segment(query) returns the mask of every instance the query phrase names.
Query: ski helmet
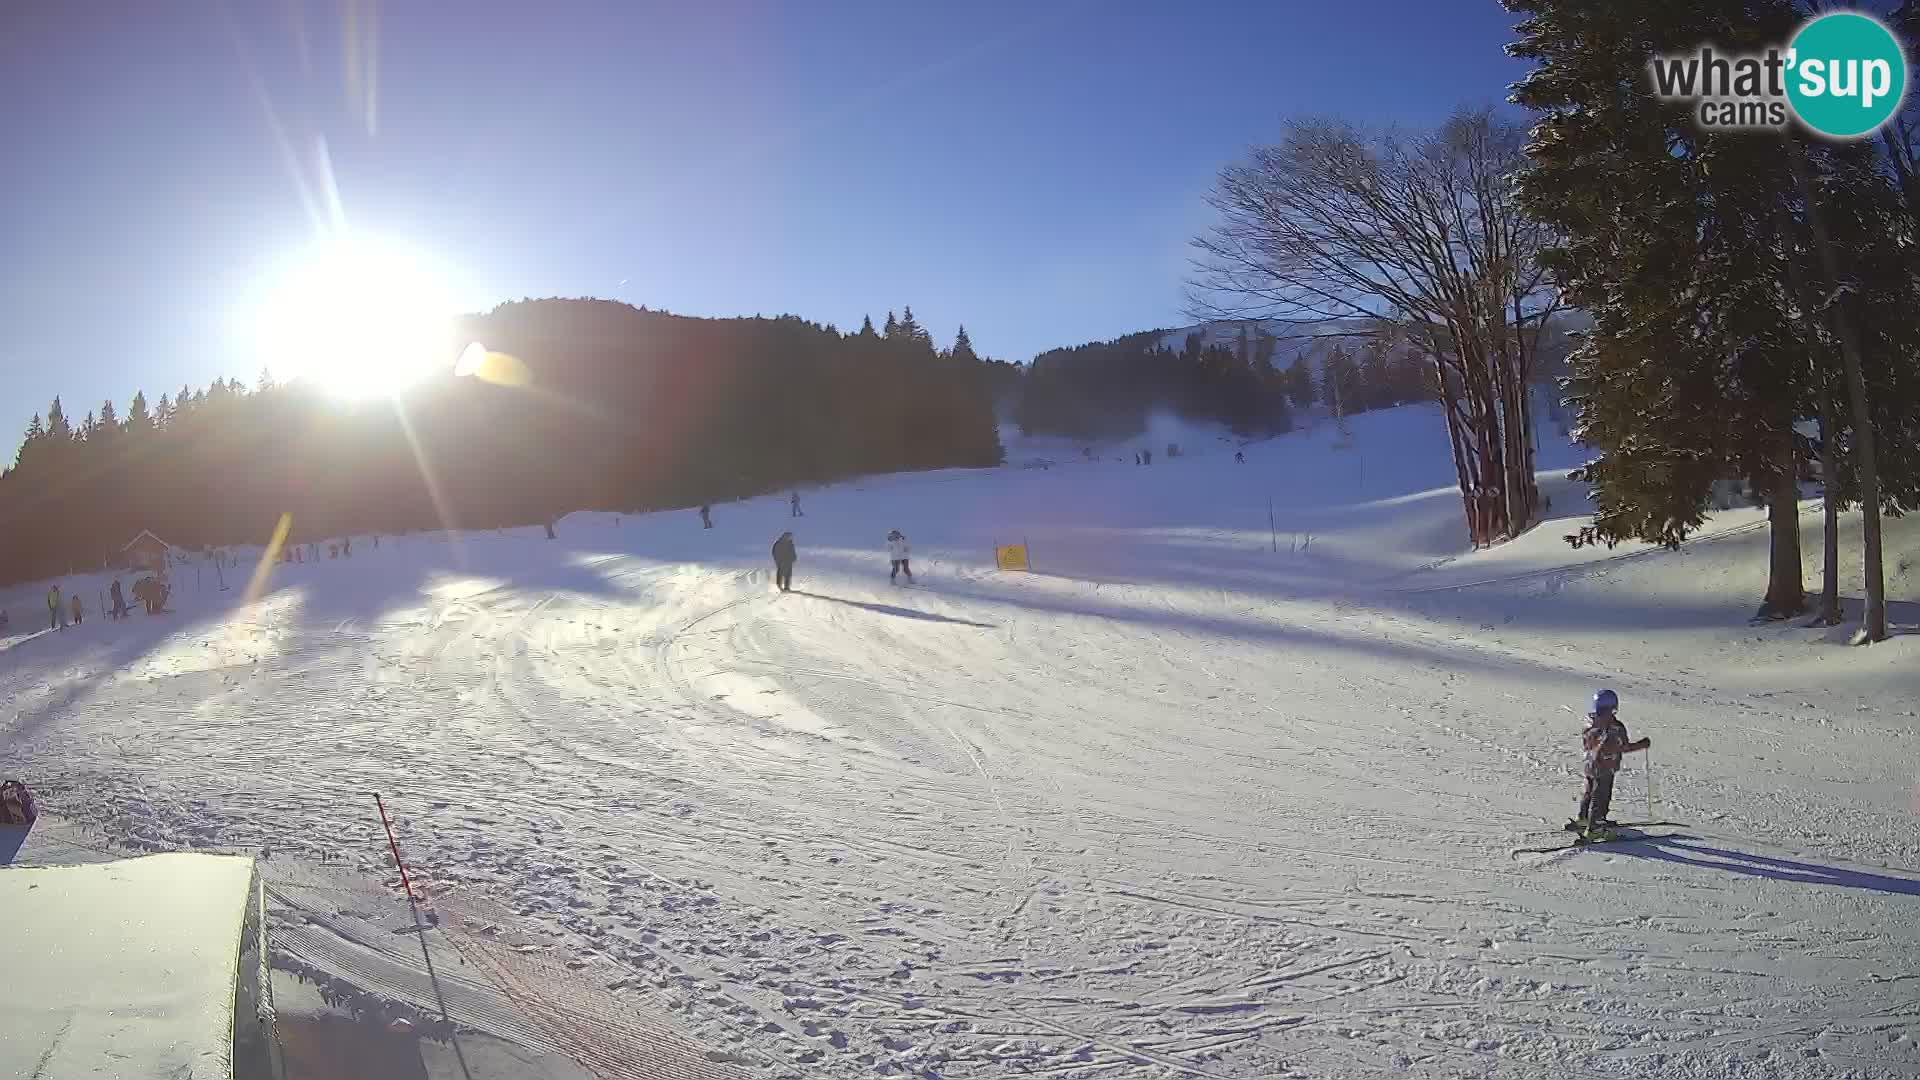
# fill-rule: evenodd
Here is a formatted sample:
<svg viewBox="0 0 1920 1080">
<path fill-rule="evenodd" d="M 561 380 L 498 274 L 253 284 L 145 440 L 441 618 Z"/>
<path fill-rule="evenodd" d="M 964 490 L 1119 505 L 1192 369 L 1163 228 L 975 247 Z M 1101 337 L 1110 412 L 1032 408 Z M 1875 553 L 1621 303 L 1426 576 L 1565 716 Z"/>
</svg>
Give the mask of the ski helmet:
<svg viewBox="0 0 1920 1080">
<path fill-rule="evenodd" d="M 1593 697 L 1593 708 L 1595 712 L 1616 710 L 1618 706 L 1618 696 L 1615 691 L 1609 688 L 1603 688 L 1595 693 Z"/>
</svg>

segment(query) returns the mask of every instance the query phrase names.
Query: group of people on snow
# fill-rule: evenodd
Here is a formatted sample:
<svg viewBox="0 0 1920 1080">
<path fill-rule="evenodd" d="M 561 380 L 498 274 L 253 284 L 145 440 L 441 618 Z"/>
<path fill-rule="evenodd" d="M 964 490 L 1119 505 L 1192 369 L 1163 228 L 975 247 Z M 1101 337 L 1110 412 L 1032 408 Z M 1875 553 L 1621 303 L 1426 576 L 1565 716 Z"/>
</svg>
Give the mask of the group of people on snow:
<svg viewBox="0 0 1920 1080">
<path fill-rule="evenodd" d="M 70 604 L 64 602 L 59 585 L 55 583 L 49 587 L 46 598 L 49 615 L 49 630 L 64 629 L 67 624 L 70 610 L 72 624 L 77 625 L 82 623 L 85 609 L 82 597 L 76 593 L 70 599 Z"/>
<path fill-rule="evenodd" d="M 62 630 L 70 623 L 76 626 L 84 623 L 85 606 L 83 596 L 76 592 L 70 596 L 63 596 L 59 583 L 53 583 L 46 592 L 46 604 L 49 614 L 49 630 Z M 147 575 L 135 583 L 132 590 L 134 598 L 143 604 L 148 614 L 157 614 L 163 611 L 171 590 L 166 581 Z M 107 594 L 110 604 L 106 614 L 115 621 L 127 618 L 131 614 L 121 580 L 117 578 L 112 581 Z M 0 612 L 0 629 L 6 625 L 4 614 Z"/>
<path fill-rule="evenodd" d="M 791 592 L 793 567 L 797 561 L 797 547 L 793 532 L 784 530 L 772 545 L 771 554 L 775 569 L 775 583 L 780 592 Z M 889 582 L 897 583 L 898 576 L 904 572 L 910 585 L 915 581 L 910 564 L 910 545 L 904 533 L 895 528 L 888 533 L 886 540 L 891 567 Z"/>
<path fill-rule="evenodd" d="M 783 593 L 792 591 L 793 569 L 797 562 L 797 544 L 793 531 L 782 531 L 769 550 L 776 571 L 774 577 L 776 588 Z M 886 543 L 890 564 L 889 582 L 897 583 L 899 576 L 904 573 L 910 585 L 915 581 L 910 562 L 910 545 L 902 530 L 894 529 L 887 534 Z M 789 494 L 789 516 L 795 518 L 805 517 L 798 491 Z M 697 507 L 703 529 L 713 529 L 710 504 L 703 503 Z"/>
</svg>

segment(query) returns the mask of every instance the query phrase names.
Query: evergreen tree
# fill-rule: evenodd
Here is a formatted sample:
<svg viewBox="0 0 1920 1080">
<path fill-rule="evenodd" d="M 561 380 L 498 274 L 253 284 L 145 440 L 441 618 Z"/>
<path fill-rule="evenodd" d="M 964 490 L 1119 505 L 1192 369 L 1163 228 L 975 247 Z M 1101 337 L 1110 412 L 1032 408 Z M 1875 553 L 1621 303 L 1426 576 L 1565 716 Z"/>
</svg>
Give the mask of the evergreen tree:
<svg viewBox="0 0 1920 1080">
<path fill-rule="evenodd" d="M 898 336 L 907 342 L 921 346 L 931 352 L 933 346 L 930 333 L 916 321 L 910 304 L 904 308 L 900 321 L 895 328 Z"/>
<path fill-rule="evenodd" d="M 169 394 L 163 393 L 150 423 L 145 426 L 164 428 L 170 425 L 175 416 L 175 408 Z M 136 394 L 134 407 L 144 409 L 144 396 Z M 133 413 L 130 409 L 128 425 L 130 431 L 134 429 Z"/>
<path fill-rule="evenodd" d="M 34 413 L 24 436 L 22 444 L 16 456 L 16 467 L 23 467 L 38 454 L 45 445 L 47 435 L 40 413 Z"/>
<path fill-rule="evenodd" d="M 976 362 L 980 359 L 973 348 L 964 325 L 960 325 L 955 341 L 950 354 L 953 359 L 969 363 Z"/>
<path fill-rule="evenodd" d="M 878 336 L 872 323 L 870 316 L 863 316 L 863 321 L 858 336 L 867 339 L 872 339 Z"/>
<path fill-rule="evenodd" d="M 47 415 L 47 436 L 56 443 L 63 443 L 71 440 L 72 432 L 62 406 L 60 397 L 56 396 L 51 403 Z"/>
<path fill-rule="evenodd" d="M 127 421 L 127 429 L 130 434 L 141 435 L 151 430 L 153 426 L 152 419 L 149 415 L 147 401 L 143 391 L 136 390 L 130 403 Z"/>
<path fill-rule="evenodd" d="M 889 310 L 882 335 L 887 340 L 894 340 L 899 336 L 900 328 L 894 313 Z"/>
<path fill-rule="evenodd" d="M 1515 101 L 1540 113 L 1529 150 L 1533 162 L 1519 180 L 1523 205 L 1565 237 L 1549 262 L 1571 302 L 1594 316 L 1595 327 L 1568 360 L 1581 437 L 1601 455 L 1578 475 L 1591 483 L 1596 519 L 1568 539 L 1576 544 L 1634 539 L 1676 545 L 1701 524 L 1713 480 L 1730 471 L 1742 474 L 1770 508 L 1772 554 L 1763 614 L 1782 618 L 1805 608 L 1799 549 L 1795 421 L 1809 412 L 1808 347 L 1788 296 L 1777 210 L 1791 201 L 1792 181 L 1780 142 L 1742 131 L 1709 133 L 1696 126 L 1688 108 L 1654 98 L 1645 67 L 1651 55 L 1683 51 L 1708 40 L 1730 53 L 1755 52 L 1789 37 L 1800 16 L 1785 0 L 1707 0 L 1671 5 L 1620 5 L 1601 0 L 1507 0 L 1509 9 L 1525 16 L 1513 54 L 1536 65 L 1516 88 Z"/>
<path fill-rule="evenodd" d="M 1316 400 L 1314 381 L 1311 370 L 1304 355 L 1297 355 L 1287 371 L 1288 395 L 1294 409 L 1304 409 L 1310 407 Z"/>
</svg>

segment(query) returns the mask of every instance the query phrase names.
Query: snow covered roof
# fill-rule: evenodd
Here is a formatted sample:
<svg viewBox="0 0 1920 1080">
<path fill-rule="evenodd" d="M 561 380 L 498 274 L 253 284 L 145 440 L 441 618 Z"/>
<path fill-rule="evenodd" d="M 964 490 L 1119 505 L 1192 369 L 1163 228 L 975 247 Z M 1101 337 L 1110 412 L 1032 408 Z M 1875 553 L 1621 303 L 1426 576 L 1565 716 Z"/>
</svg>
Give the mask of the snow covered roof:
<svg viewBox="0 0 1920 1080">
<path fill-rule="evenodd" d="M 0 912 L 4 912 L 8 931 L 0 936 L 0 965 L 10 990 L 0 997 L 0 1076 L 61 1078 L 107 1076 L 225 1078 L 231 1076 L 237 977 L 247 910 L 255 891 L 253 861 L 245 857 L 172 853 L 91 865 L 0 868 Z"/>
<path fill-rule="evenodd" d="M 132 548 L 144 539 L 153 541 L 163 547 L 171 549 L 171 545 L 144 529 L 125 545 L 122 550 L 124 551 Z"/>
</svg>

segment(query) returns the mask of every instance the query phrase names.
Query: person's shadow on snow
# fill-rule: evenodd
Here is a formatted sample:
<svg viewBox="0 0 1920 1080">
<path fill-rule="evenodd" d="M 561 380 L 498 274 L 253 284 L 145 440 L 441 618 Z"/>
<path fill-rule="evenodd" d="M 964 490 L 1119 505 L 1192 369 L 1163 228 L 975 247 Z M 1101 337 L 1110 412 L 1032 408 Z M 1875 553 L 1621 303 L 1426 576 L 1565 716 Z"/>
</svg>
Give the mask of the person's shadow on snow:
<svg viewBox="0 0 1920 1080">
<path fill-rule="evenodd" d="M 792 590 L 793 595 L 803 596 L 904 618 L 968 626 L 994 630 L 995 625 L 884 604 L 850 600 L 797 589 Z"/>
<path fill-rule="evenodd" d="M 1920 896 L 1920 880 L 1830 866 L 1709 846 L 1685 836 L 1646 839 L 1614 849 L 1613 853 L 1689 866 L 1713 869 L 1782 881 L 1870 890 L 1896 895 Z"/>
</svg>

